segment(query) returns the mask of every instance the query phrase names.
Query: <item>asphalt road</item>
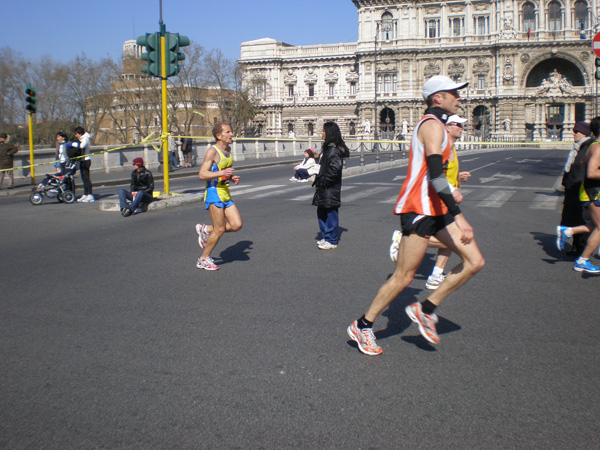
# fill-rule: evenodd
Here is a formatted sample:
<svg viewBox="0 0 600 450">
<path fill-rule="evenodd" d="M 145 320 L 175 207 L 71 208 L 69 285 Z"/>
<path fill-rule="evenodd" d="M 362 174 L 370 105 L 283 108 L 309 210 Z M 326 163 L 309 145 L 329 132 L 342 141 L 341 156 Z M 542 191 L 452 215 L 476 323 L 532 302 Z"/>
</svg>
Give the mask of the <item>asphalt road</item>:
<svg viewBox="0 0 600 450">
<path fill-rule="evenodd" d="M 374 324 L 383 353 L 375 358 L 362 355 L 346 335 L 345 326 L 361 315 L 394 267 L 387 255 L 391 235 L 398 221 L 391 213 L 405 167 L 345 178 L 340 216 L 342 231 L 339 249 L 321 252 L 316 246 L 318 228 L 309 185 L 289 182 L 290 166 L 239 171 L 242 181 L 232 192 L 244 220 L 243 230 L 223 237 L 214 254 L 221 270 L 211 273 L 194 268 L 199 252 L 194 225 L 209 218 L 201 204 L 126 217 L 98 210 L 97 204 L 66 205 L 50 202 L 34 208 L 24 195 L 0 199 L 2 297 L 0 320 L 0 448 L 91 449 L 419 449 L 535 449 L 596 448 L 600 447 L 598 367 L 599 277 L 572 272 L 572 260 L 554 249 L 554 230 L 560 216 L 561 197 L 552 189 L 566 157 L 566 151 L 523 150 L 461 155 L 461 170 L 472 170 L 473 178 L 463 186 L 465 212 L 488 264 L 474 279 L 446 300 L 438 310 L 441 344 L 429 345 L 403 312 L 406 305 L 427 296 L 424 284 L 436 255 L 430 250 L 415 280 Z M 193 178 L 177 180 L 174 191 L 202 192 L 200 182 Z M 107 197 L 115 187 L 96 192 Z"/>
</svg>

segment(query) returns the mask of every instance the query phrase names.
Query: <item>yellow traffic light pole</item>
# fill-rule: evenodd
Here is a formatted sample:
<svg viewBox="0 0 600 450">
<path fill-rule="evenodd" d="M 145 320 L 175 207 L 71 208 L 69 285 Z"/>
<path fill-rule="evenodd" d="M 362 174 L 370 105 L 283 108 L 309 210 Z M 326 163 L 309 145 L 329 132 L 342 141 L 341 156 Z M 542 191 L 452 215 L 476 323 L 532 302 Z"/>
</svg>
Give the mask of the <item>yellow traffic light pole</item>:
<svg viewBox="0 0 600 450">
<path fill-rule="evenodd" d="M 169 132 L 168 123 L 167 83 L 166 58 L 166 26 L 161 23 L 161 32 L 160 43 L 161 53 L 160 57 L 161 61 L 161 83 L 162 105 L 162 138 L 163 164 L 164 186 L 164 190 L 165 194 L 170 195 L 169 178 L 169 170 L 170 166 L 169 161 L 168 136 Z"/>
<path fill-rule="evenodd" d="M 35 170 L 34 155 L 33 132 L 33 115 L 30 111 L 28 115 L 29 117 L 29 140 L 30 158 L 30 162 L 31 166 L 30 170 L 31 184 L 35 185 Z"/>
</svg>

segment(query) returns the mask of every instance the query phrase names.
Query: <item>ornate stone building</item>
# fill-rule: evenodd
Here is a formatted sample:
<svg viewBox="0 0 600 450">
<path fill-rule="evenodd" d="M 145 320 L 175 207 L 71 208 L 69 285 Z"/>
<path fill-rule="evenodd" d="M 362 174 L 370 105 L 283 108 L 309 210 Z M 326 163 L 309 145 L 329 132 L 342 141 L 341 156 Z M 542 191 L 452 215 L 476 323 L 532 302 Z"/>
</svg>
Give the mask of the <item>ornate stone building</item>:
<svg viewBox="0 0 600 450">
<path fill-rule="evenodd" d="M 349 0 L 358 10 L 358 42 L 352 43 L 294 46 L 268 38 L 242 43 L 240 62 L 244 70 L 244 84 L 252 89 L 259 111 L 253 122 L 254 132 L 266 136 L 319 136 L 323 121 L 336 120 L 347 138 L 389 138 L 410 130 L 423 113 L 422 87 L 430 76 L 442 74 L 471 84 L 461 92 L 463 99 L 460 114 L 468 118 L 467 138 L 530 140 L 571 140 L 571 127 L 578 120 L 588 120 L 597 114 L 595 68 L 591 40 L 598 29 L 599 1 L 533 0 L 466 0 L 445 2 L 386 0 Z"/>
</svg>

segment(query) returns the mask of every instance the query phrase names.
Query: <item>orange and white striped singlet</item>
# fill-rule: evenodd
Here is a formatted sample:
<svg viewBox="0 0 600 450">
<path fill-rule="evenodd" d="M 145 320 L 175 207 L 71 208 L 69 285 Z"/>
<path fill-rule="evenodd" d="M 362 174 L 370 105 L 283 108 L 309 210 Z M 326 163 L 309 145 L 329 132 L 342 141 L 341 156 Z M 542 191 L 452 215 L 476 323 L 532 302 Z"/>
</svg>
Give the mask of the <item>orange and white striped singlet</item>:
<svg viewBox="0 0 600 450">
<path fill-rule="evenodd" d="M 405 213 L 413 213 L 430 216 L 439 216 L 448 213 L 448 209 L 437 193 L 431 185 L 430 180 L 424 146 L 418 139 L 418 131 L 421 125 L 427 120 L 436 120 L 443 125 L 443 123 L 434 114 L 426 114 L 418 123 L 414 129 L 411 141 L 408 170 L 407 175 L 398 197 L 394 211 L 395 216 Z M 445 127 L 444 128 L 444 138 L 442 144 L 442 159 L 444 166 L 448 161 L 452 150 Z"/>
</svg>

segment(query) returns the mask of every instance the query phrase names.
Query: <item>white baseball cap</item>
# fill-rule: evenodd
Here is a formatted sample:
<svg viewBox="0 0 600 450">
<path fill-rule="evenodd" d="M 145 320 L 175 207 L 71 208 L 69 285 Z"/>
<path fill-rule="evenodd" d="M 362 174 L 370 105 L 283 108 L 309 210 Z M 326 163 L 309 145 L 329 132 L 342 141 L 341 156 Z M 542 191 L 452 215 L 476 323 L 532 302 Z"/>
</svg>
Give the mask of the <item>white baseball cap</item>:
<svg viewBox="0 0 600 450">
<path fill-rule="evenodd" d="M 430 96 L 438 92 L 449 91 L 461 89 L 467 86 L 469 82 L 461 83 L 457 83 L 448 77 L 441 75 L 437 75 L 430 78 L 425 84 L 423 90 L 423 96 L 425 100 Z"/>
<path fill-rule="evenodd" d="M 458 115 L 453 115 L 449 117 L 446 122 L 447 124 L 454 123 L 461 124 L 467 122 L 467 118 L 463 118 Z"/>
</svg>

